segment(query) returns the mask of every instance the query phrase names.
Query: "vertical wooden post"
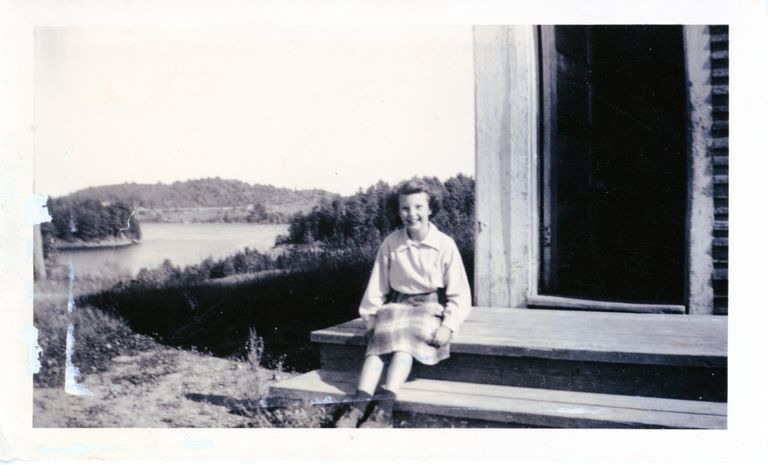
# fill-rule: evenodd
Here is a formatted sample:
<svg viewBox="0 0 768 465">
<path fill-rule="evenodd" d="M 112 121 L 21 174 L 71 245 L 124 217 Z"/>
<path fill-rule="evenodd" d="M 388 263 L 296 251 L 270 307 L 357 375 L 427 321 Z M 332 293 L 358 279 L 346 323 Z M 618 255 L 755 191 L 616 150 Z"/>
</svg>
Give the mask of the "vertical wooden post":
<svg viewBox="0 0 768 465">
<path fill-rule="evenodd" d="M 540 57 L 541 87 L 541 106 L 539 114 L 541 118 L 541 184 L 542 188 L 540 192 L 541 211 L 538 228 L 542 231 L 540 244 L 541 256 L 539 267 L 541 278 L 539 284 L 534 290 L 536 295 L 540 289 L 548 289 L 556 288 L 558 284 L 558 275 L 555 271 L 555 265 L 558 261 L 557 250 L 559 228 L 556 227 L 558 210 L 556 203 L 558 197 L 557 193 L 558 185 L 557 180 L 556 145 L 558 129 L 557 108 L 557 53 L 555 43 L 555 26 L 539 26 L 539 36 L 541 51 Z"/>
<path fill-rule="evenodd" d="M 522 306 L 535 278 L 537 254 L 536 235 L 532 228 L 535 211 L 535 182 L 536 164 L 537 107 L 535 30 L 533 26 L 479 26 L 474 28 L 476 164 L 476 204 L 475 303 L 479 306 L 514 307 Z"/>
<path fill-rule="evenodd" d="M 707 26 L 683 26 L 683 37 L 688 95 L 688 157 L 690 166 L 687 205 L 688 216 L 687 221 L 687 302 L 688 312 L 692 314 L 710 314 L 714 312 L 712 278 L 713 267 L 712 252 L 714 222 L 713 167 L 710 147 L 712 122 L 711 105 L 710 64 L 710 34 Z"/>
<path fill-rule="evenodd" d="M 41 228 L 39 224 L 35 224 L 33 232 L 33 275 L 35 281 L 47 280 L 47 272 L 45 266 L 42 243 L 42 239 Z"/>
</svg>

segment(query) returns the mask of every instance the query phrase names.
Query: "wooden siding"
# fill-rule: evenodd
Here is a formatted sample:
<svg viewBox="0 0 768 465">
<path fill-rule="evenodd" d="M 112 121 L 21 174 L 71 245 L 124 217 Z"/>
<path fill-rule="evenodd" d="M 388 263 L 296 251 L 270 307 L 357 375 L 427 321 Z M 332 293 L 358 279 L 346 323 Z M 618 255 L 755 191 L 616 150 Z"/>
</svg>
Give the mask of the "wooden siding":
<svg viewBox="0 0 768 465">
<path fill-rule="evenodd" d="M 714 292 L 714 313 L 719 314 L 728 314 L 728 243 L 729 221 L 728 205 L 729 181 L 728 177 L 729 155 L 729 43 L 728 26 L 710 26 L 712 105 L 712 149 L 714 180 L 715 223 L 713 231 L 713 273 L 712 280 Z"/>
</svg>

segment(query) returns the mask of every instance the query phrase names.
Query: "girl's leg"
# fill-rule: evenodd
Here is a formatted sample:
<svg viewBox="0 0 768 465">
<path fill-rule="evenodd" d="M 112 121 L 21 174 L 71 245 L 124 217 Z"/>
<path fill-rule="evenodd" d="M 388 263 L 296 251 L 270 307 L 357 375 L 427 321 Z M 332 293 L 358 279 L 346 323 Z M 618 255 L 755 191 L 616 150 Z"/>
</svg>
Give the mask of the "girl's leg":
<svg viewBox="0 0 768 465">
<path fill-rule="evenodd" d="M 413 358 L 410 354 L 403 352 L 395 352 L 392 356 L 387 373 L 386 381 L 376 398 L 373 409 L 368 417 L 360 426 L 360 428 L 387 428 L 393 426 L 393 409 L 397 394 L 409 375 L 412 367 Z"/>
<path fill-rule="evenodd" d="M 357 391 L 354 396 L 350 399 L 345 409 L 334 425 L 338 428 L 355 428 L 363 417 L 369 403 L 374 397 L 373 395 L 382 373 L 384 364 L 380 356 L 374 355 L 366 357 L 361 373 Z"/>
<path fill-rule="evenodd" d="M 358 388 L 359 391 L 363 391 L 369 394 L 373 394 L 380 379 L 383 371 L 384 363 L 380 356 L 376 355 L 371 355 L 366 357 L 361 373 Z"/>
<path fill-rule="evenodd" d="M 392 357 L 387 373 L 386 382 L 383 388 L 397 394 L 407 379 L 411 371 L 413 362 L 413 358 L 409 353 L 403 352 L 395 352 Z"/>
</svg>

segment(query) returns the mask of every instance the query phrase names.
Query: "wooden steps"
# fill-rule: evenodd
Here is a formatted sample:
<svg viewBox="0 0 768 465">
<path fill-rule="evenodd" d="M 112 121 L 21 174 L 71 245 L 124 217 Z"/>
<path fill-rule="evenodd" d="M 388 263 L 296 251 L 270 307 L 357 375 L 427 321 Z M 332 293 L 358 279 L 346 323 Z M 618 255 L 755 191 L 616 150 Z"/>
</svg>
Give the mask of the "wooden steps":
<svg viewBox="0 0 768 465">
<path fill-rule="evenodd" d="M 723 428 L 727 395 L 727 317 L 712 315 L 639 314 L 537 309 L 511 309 L 476 307 L 451 344 L 451 357 L 433 367 L 415 363 L 405 396 L 400 398 L 401 415 L 423 420 L 425 416 L 445 417 L 504 426 L 569 427 L 658 427 Z M 364 359 L 365 329 L 361 320 L 357 319 L 312 333 L 312 341 L 320 345 L 321 370 L 277 383 L 270 390 L 271 397 L 299 398 L 314 403 L 336 403 L 343 394 L 352 391 Z M 406 426 L 420 424 L 406 421 Z"/>
<path fill-rule="evenodd" d="M 538 427 L 581 428 L 664 428 L 721 429 L 726 427 L 726 406 L 722 403 L 586 393 L 447 381 L 419 379 L 405 383 L 396 403 L 396 426 L 399 413 L 436 416 Z M 324 370 L 317 370 L 279 383 L 272 388 L 271 397 L 299 400 L 313 404 L 336 405 L 355 391 L 357 374 Z"/>
<path fill-rule="evenodd" d="M 651 395 L 674 398 L 725 401 L 727 386 L 727 320 L 720 316 L 610 313 L 606 312 L 488 308 L 478 307 L 472 313 L 451 345 L 451 358 L 435 366 L 414 365 L 414 375 L 421 378 L 626 395 Z M 364 355 L 365 343 L 363 322 L 358 319 L 312 333 L 312 341 L 320 345 L 321 366 L 331 371 L 359 371 Z"/>
</svg>

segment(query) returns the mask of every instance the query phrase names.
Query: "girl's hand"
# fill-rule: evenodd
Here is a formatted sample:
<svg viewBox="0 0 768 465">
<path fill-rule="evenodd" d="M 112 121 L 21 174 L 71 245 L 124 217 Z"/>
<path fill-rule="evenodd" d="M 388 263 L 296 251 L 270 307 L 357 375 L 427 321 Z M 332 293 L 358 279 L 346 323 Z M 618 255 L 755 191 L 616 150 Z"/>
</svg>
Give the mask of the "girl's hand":
<svg viewBox="0 0 768 465">
<path fill-rule="evenodd" d="M 437 330 L 433 336 L 431 341 L 429 341 L 429 345 L 436 347 L 441 347 L 449 342 L 453 334 L 452 330 L 445 326 L 440 326 Z"/>
</svg>

